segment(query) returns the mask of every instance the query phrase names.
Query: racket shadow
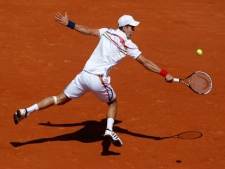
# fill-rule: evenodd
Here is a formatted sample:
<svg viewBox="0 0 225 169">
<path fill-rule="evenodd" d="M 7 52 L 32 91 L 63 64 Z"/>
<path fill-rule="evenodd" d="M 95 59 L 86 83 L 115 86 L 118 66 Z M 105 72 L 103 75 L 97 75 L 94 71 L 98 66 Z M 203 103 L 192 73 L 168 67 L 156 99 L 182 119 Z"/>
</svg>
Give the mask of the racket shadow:
<svg viewBox="0 0 225 169">
<path fill-rule="evenodd" d="M 172 136 L 162 137 L 161 139 L 175 138 L 184 139 L 190 139 L 188 140 L 193 139 L 197 139 L 202 137 L 203 135 L 201 132 L 197 131 L 184 131 L 186 132 L 182 132 L 178 134 Z"/>
</svg>

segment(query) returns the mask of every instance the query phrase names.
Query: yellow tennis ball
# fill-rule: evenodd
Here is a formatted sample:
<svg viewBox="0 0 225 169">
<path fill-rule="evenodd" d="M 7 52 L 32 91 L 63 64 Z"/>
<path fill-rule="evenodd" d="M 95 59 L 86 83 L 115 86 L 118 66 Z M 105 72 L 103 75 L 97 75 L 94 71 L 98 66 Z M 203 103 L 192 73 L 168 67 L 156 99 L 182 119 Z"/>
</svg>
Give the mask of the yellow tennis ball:
<svg viewBox="0 0 225 169">
<path fill-rule="evenodd" d="M 203 50 L 199 49 L 196 51 L 197 55 L 201 56 L 203 52 L 201 51 Z"/>
</svg>

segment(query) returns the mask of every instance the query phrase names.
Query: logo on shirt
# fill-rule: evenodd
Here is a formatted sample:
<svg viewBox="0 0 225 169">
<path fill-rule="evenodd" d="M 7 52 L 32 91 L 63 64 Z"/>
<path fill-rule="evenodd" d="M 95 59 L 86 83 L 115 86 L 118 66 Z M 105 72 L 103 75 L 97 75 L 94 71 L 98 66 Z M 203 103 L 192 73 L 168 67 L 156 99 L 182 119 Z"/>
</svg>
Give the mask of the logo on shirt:
<svg viewBox="0 0 225 169">
<path fill-rule="evenodd" d="M 125 45 L 125 42 L 123 38 L 116 34 L 113 34 L 108 31 L 106 31 L 103 35 L 113 43 L 119 50 L 119 51 L 125 55 L 127 55 L 127 50 L 129 49 L 133 49 L 135 48 L 131 48 Z M 119 38 L 120 41 L 123 46 L 123 48 L 121 48 L 121 46 L 115 41 L 111 38 L 111 36 L 115 36 Z"/>
</svg>

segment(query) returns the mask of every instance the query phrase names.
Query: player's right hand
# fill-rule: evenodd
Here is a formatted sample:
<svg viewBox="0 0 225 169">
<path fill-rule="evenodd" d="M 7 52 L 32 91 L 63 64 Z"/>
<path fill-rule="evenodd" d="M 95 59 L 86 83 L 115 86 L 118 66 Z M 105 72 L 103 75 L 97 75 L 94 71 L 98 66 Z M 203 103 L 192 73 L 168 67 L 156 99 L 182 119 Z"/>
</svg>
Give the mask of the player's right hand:
<svg viewBox="0 0 225 169">
<path fill-rule="evenodd" d="M 172 83 L 174 78 L 172 75 L 168 74 L 167 75 L 165 78 L 165 81 L 169 83 Z"/>
</svg>

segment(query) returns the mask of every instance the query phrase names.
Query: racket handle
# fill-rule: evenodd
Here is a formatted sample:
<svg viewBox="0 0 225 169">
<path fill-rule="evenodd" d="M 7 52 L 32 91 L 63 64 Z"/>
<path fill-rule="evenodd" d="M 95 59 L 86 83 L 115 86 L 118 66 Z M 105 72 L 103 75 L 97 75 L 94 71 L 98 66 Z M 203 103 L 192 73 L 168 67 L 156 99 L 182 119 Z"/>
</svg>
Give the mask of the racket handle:
<svg viewBox="0 0 225 169">
<path fill-rule="evenodd" d="M 174 77 L 173 82 L 179 82 L 181 80 L 177 78 L 175 78 Z"/>
</svg>

